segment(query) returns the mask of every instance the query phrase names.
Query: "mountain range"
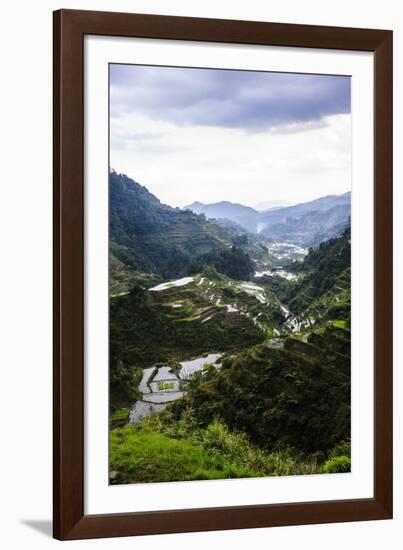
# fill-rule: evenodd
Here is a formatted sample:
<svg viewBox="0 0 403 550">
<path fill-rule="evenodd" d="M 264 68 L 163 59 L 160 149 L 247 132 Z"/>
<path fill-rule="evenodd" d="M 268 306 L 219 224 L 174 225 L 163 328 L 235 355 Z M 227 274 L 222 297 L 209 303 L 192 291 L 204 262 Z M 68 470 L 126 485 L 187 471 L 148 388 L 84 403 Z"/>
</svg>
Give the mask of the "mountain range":
<svg viewBox="0 0 403 550">
<path fill-rule="evenodd" d="M 210 219 L 228 219 L 238 224 L 251 233 L 257 233 L 257 227 L 259 212 L 253 208 L 239 204 L 226 201 L 222 201 L 217 203 L 205 204 L 197 201 L 186 207 L 183 210 L 189 210 L 197 214 L 203 214 Z"/>
<path fill-rule="evenodd" d="M 195 202 L 183 208 L 199 214 L 204 214 L 206 218 L 219 220 L 226 219 L 238 224 L 248 231 L 257 234 L 271 241 L 284 241 L 303 246 L 315 246 L 324 240 L 331 238 L 339 234 L 349 223 L 351 212 L 351 192 L 340 195 L 330 195 L 307 202 L 285 207 L 276 208 L 261 212 L 250 207 L 225 201 L 209 204 L 204 204 L 200 202 Z"/>
</svg>

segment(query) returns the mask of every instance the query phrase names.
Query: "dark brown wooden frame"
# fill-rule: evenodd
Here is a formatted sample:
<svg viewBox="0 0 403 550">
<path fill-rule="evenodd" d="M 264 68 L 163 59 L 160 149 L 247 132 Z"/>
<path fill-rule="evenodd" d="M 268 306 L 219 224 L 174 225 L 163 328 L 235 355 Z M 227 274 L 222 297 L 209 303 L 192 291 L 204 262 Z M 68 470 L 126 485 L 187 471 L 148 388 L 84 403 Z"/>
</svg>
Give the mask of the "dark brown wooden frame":
<svg viewBox="0 0 403 550">
<path fill-rule="evenodd" d="M 242 21 L 220 20 L 90 11 L 61 10 L 54 12 L 54 443 L 54 536 L 62 540 L 73 539 L 230 529 L 383 519 L 392 518 L 392 156 L 392 31 Z M 84 324 L 84 192 L 83 78 L 84 70 L 83 47 L 84 35 L 97 35 L 151 38 L 366 51 L 374 52 L 375 130 L 374 154 L 375 200 L 375 367 L 374 371 L 375 393 L 374 498 L 331 501 L 244 506 L 84 516 L 84 391 Z"/>
</svg>

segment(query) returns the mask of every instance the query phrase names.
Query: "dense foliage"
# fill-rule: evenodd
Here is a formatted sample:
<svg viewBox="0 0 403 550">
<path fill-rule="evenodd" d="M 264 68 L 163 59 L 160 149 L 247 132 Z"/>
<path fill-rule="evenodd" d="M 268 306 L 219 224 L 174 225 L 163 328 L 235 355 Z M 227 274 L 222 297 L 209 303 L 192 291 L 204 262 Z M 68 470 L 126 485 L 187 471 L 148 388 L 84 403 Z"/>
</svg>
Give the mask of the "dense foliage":
<svg viewBox="0 0 403 550">
<path fill-rule="evenodd" d="M 349 456 L 341 456 L 334 457 L 328 460 L 324 465 L 323 469 L 324 473 L 347 473 L 351 471 L 351 460 Z"/>
<path fill-rule="evenodd" d="M 279 278 L 266 279 L 267 284 L 290 309 L 295 314 L 299 314 L 308 308 L 335 285 L 338 279 L 344 274 L 345 281 L 341 284 L 349 291 L 350 287 L 351 246 L 350 242 L 351 234 L 350 228 L 346 228 L 341 236 L 323 242 L 316 248 L 311 248 L 303 261 L 296 261 L 285 268 L 300 275 L 298 282 L 292 282 Z M 344 315 L 349 314 L 350 305 L 348 302 Z"/>
<path fill-rule="evenodd" d="M 207 220 L 204 215 L 198 215 L 189 210 L 183 210 L 164 205 L 144 187 L 126 176 L 112 171 L 109 176 L 110 232 L 110 249 L 111 257 L 122 263 L 128 271 L 144 272 L 157 274 L 165 278 L 179 277 L 187 273 L 191 261 L 215 250 L 219 251 L 233 244 L 233 239 L 237 239 L 239 229 L 244 233 L 242 228 L 224 228 L 220 225 Z M 268 258 L 266 250 L 253 238 L 245 240 L 240 246 L 248 253 L 253 252 L 255 256 Z"/>
<path fill-rule="evenodd" d="M 248 255 L 235 245 L 230 248 L 220 249 L 216 249 L 192 261 L 192 262 L 189 268 L 189 273 L 192 274 L 202 271 L 204 265 L 211 265 L 219 272 L 224 274 L 236 280 L 248 280 L 254 275 L 254 267 L 253 263 Z M 243 240 L 239 239 L 240 242 L 246 243 L 248 239 L 244 238 Z"/>
<path fill-rule="evenodd" d="M 270 453 L 252 445 L 244 433 L 229 430 L 225 423 L 215 420 L 205 428 L 198 426 L 192 410 L 188 408 L 177 421 L 169 409 L 137 424 L 111 430 L 110 446 L 111 460 L 111 480 L 112 484 L 125 483 L 163 481 L 172 481 L 289 475 L 322 473 L 321 457 L 317 455 L 305 457 L 289 449 Z"/>
<path fill-rule="evenodd" d="M 140 286 L 134 286 L 128 294 L 112 298 L 110 305 L 110 359 L 111 381 L 111 404 L 113 409 L 137 400 L 134 389 L 138 380 L 138 370 L 160 363 L 165 364 L 189 358 L 209 352 L 226 351 L 238 351 L 262 341 L 264 337 L 263 332 L 246 317 L 228 318 L 225 307 L 212 307 L 198 287 L 191 287 L 184 291 L 180 289 L 180 296 L 184 296 L 191 304 L 176 309 L 170 304 L 177 299 L 177 289 L 174 287 L 161 293 L 148 291 Z M 203 318 L 194 314 L 204 308 L 205 313 Z M 214 313 L 214 317 L 207 322 L 202 321 Z M 214 270 L 210 269 L 209 273 L 214 277 Z"/>
<path fill-rule="evenodd" d="M 124 405 L 135 401 L 141 397 L 138 390 L 138 386 L 142 376 L 142 369 L 137 367 L 125 365 L 120 359 L 112 363 L 112 367 L 110 371 L 110 400 L 113 405 L 114 410 L 122 404 Z"/>
<path fill-rule="evenodd" d="M 215 418 L 221 418 L 230 428 L 245 431 L 253 442 L 264 448 L 271 449 L 294 447 L 304 452 L 327 451 L 340 441 L 349 437 L 350 428 L 350 335 L 348 331 L 329 327 L 321 333 L 315 333 L 310 336 L 307 343 L 291 338 L 287 339 L 283 349 L 272 349 L 266 345 L 257 346 L 224 361 L 221 371 L 212 371 L 190 390 L 187 398 L 201 423 L 209 423 Z"/>
</svg>

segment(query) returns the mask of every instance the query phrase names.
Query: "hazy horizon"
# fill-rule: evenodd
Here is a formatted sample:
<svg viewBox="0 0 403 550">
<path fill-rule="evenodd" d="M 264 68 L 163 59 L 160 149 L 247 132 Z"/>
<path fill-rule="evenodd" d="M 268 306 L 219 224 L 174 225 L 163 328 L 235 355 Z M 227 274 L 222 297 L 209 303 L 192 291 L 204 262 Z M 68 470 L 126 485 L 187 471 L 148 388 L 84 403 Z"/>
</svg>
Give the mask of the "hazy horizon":
<svg viewBox="0 0 403 550">
<path fill-rule="evenodd" d="M 117 171 L 125 174 L 145 187 L 165 204 L 182 207 L 197 201 L 208 203 L 227 201 L 257 208 L 263 203 L 269 203 L 276 207 L 310 201 L 326 195 L 339 195 L 351 190 L 351 114 L 349 77 L 208 69 L 198 69 L 112 64 L 110 68 L 110 165 Z"/>
<path fill-rule="evenodd" d="M 351 189 L 341 193 L 333 193 L 315 196 L 308 200 L 288 202 L 279 200 L 273 201 L 267 201 L 263 200 L 256 205 L 247 203 L 246 202 L 230 201 L 227 199 L 218 200 L 213 202 L 207 202 L 201 201 L 197 198 L 196 198 L 188 203 L 181 206 L 168 204 L 169 203 L 163 201 L 157 194 L 153 192 L 143 183 L 130 175 L 118 170 L 114 167 L 110 167 L 110 170 L 118 174 L 126 176 L 134 181 L 144 187 L 164 204 L 169 206 L 183 208 L 191 205 L 195 203 L 200 203 L 204 205 L 214 204 L 222 202 L 230 202 L 233 204 L 238 204 L 252 208 L 259 212 L 263 212 L 272 208 L 284 208 L 293 206 L 297 204 L 309 202 L 332 195 L 335 196 L 340 196 L 351 192 Z M 274 204 L 266 207 L 260 206 L 266 202 L 269 203 L 273 202 Z"/>
</svg>

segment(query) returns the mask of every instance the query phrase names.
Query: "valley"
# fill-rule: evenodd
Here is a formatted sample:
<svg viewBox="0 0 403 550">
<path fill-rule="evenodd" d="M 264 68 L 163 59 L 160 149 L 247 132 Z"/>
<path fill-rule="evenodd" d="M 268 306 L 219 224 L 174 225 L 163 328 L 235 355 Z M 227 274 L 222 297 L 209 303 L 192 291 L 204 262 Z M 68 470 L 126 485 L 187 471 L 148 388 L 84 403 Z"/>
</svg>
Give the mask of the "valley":
<svg viewBox="0 0 403 550">
<path fill-rule="evenodd" d="M 200 202 L 182 211 L 162 204 L 143 187 L 125 176 L 110 172 L 110 397 L 111 421 L 110 482 L 124 483 L 319 473 L 332 471 L 333 463 L 343 462 L 342 471 L 350 471 L 350 265 L 349 196 L 325 197 L 307 205 L 298 205 L 259 213 L 259 219 L 269 223 L 259 233 L 254 211 L 238 204 L 234 215 L 231 203 L 205 210 Z M 326 227 L 319 219 L 328 216 Z"/>
<path fill-rule="evenodd" d="M 260 211 L 254 209 L 250 207 L 225 201 L 211 204 L 204 204 L 200 202 L 195 202 L 186 207 L 185 210 L 201 214 L 212 220 L 230 220 L 250 233 L 255 234 L 272 243 L 295 245 L 302 247 L 318 246 L 323 241 L 338 235 L 350 224 L 351 208 L 351 192 L 340 195 L 329 195 L 304 203 Z"/>
</svg>

